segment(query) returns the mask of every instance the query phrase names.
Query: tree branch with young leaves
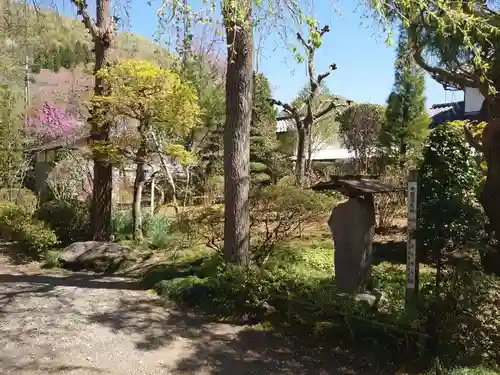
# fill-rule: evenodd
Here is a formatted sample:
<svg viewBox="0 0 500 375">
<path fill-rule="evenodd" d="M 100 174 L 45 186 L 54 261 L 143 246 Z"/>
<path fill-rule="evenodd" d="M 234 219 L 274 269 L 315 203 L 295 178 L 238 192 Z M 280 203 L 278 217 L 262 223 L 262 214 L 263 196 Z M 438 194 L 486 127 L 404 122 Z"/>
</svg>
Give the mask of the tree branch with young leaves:
<svg viewBox="0 0 500 375">
<path fill-rule="evenodd" d="M 132 213 L 135 239 L 142 239 L 142 222 L 141 209 L 142 191 L 146 181 L 146 165 L 159 158 L 169 180 L 173 185 L 173 180 L 169 164 L 169 160 L 175 160 L 181 164 L 187 164 L 193 161 L 191 155 L 185 148 L 183 144 L 179 144 L 192 129 L 200 123 L 200 109 L 197 102 L 198 98 L 195 91 L 191 85 L 183 81 L 179 75 L 171 70 L 163 69 L 150 62 L 138 60 L 126 60 L 109 67 L 102 68 L 96 75 L 103 80 L 112 88 L 106 95 L 94 96 L 93 100 L 94 106 L 102 111 L 101 116 L 111 117 L 112 122 L 116 117 L 123 117 L 136 120 L 137 124 L 135 137 L 126 137 L 133 143 L 124 145 L 119 149 L 127 151 L 122 156 L 130 155 L 131 161 L 136 165 L 136 173 L 134 185 L 134 201 Z"/>
<path fill-rule="evenodd" d="M 415 61 L 437 81 L 444 86 L 464 90 L 468 88 L 477 88 L 485 98 L 481 111 L 488 123 L 483 130 L 480 145 L 465 127 L 465 135 L 473 146 L 483 151 L 487 166 L 487 176 L 480 195 L 480 201 L 489 219 L 498 244 L 494 251 L 489 251 L 483 260 L 483 265 L 500 276 L 500 200 L 498 194 L 500 190 L 500 152 L 498 152 L 500 136 L 500 61 L 498 57 L 500 50 L 500 14 L 497 1 L 474 0 L 468 1 L 430 0 L 410 0 L 406 1 L 386 0 L 367 0 L 376 17 L 390 31 L 392 25 L 402 25 L 408 35 L 408 42 Z M 435 58 L 432 65 L 430 57 Z"/>
</svg>

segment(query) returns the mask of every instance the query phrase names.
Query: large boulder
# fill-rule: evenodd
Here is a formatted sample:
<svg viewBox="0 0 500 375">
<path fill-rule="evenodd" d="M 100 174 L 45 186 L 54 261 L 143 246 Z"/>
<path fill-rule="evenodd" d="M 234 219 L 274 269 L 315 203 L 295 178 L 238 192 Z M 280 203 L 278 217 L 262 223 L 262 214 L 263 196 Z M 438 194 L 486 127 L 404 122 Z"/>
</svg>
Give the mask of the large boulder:
<svg viewBox="0 0 500 375">
<path fill-rule="evenodd" d="M 372 257 L 372 245 L 375 228 L 375 214 L 373 202 L 373 198 L 369 196 L 365 198 L 359 197 L 352 197 L 346 202 L 339 205 L 334 208 L 328 222 L 333 237 L 334 245 L 334 259 L 336 283 L 338 291 L 344 293 L 354 293 L 363 289 L 367 282 L 371 273 Z"/>
<path fill-rule="evenodd" d="M 98 272 L 113 272 L 126 267 L 137 259 L 133 254 L 133 250 L 129 247 L 115 243 L 92 241 L 75 242 L 64 249 L 61 253 L 58 258 L 59 263 L 65 268 L 73 270 L 90 270 Z"/>
</svg>

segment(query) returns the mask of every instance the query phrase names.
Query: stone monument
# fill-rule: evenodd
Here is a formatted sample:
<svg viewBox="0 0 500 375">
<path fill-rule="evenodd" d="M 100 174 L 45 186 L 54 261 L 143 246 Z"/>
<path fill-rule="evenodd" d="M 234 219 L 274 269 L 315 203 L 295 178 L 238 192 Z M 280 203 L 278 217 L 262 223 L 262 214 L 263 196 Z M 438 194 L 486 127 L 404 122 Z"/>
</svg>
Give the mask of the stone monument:
<svg viewBox="0 0 500 375">
<path fill-rule="evenodd" d="M 310 188 L 317 191 L 328 190 L 338 190 L 348 197 L 347 201 L 334 208 L 328 222 L 332 234 L 334 245 L 334 266 L 338 292 L 352 294 L 363 292 L 371 275 L 372 255 L 373 249 L 372 244 L 374 236 L 376 222 L 375 217 L 374 194 L 394 192 L 402 189 L 379 182 L 377 175 L 362 176 L 358 175 L 331 176 L 331 181 L 318 183 Z"/>
<path fill-rule="evenodd" d="M 348 201 L 337 206 L 333 210 L 328 222 L 333 237 L 334 245 L 334 263 L 336 280 L 338 291 L 344 293 L 355 293 L 363 290 L 370 277 L 372 261 L 372 245 L 375 229 L 375 212 L 373 194 L 368 193 L 363 195 L 350 195 Z"/>
</svg>

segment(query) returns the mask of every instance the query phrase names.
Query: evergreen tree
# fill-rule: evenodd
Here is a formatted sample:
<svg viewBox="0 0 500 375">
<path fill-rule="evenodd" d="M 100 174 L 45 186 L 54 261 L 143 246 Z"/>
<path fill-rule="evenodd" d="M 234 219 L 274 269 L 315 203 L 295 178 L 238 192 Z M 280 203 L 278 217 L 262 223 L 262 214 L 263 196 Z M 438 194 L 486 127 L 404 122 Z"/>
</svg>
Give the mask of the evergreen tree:
<svg viewBox="0 0 500 375">
<path fill-rule="evenodd" d="M 283 174 L 286 167 L 287 156 L 278 150 L 278 143 L 276 135 L 276 115 L 273 107 L 269 99 L 271 96 L 271 91 L 268 79 L 261 73 L 254 74 L 252 119 L 250 133 L 250 169 L 252 180 L 257 183 L 262 183 L 266 184 L 276 182 L 279 177 Z"/>
<path fill-rule="evenodd" d="M 75 58 L 75 52 L 70 49 L 70 48 L 65 46 L 61 46 L 58 50 L 58 54 L 60 55 L 61 62 L 61 66 L 67 69 L 71 69 L 72 68 L 78 64 L 78 62 Z"/>
<path fill-rule="evenodd" d="M 401 28 L 399 38 L 397 56 L 395 63 L 395 80 L 393 89 L 387 101 L 386 118 L 387 119 L 382 130 L 380 140 L 381 145 L 389 156 L 397 157 L 404 164 L 409 151 L 420 144 L 425 138 L 430 121 L 425 108 L 425 82 L 424 71 L 414 61 L 409 51 L 408 40 L 406 32 Z"/>
</svg>

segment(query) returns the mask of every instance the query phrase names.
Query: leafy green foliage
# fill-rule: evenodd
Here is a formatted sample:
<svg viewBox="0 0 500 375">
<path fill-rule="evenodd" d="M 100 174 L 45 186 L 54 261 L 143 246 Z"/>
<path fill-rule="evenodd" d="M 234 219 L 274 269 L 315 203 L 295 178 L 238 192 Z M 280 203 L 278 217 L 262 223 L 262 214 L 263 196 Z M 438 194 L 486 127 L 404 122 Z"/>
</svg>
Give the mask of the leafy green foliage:
<svg viewBox="0 0 500 375">
<path fill-rule="evenodd" d="M 431 74 L 433 78 L 444 85 L 461 88 L 470 87 L 479 87 L 484 95 L 498 91 L 498 75 L 500 63 L 494 56 L 498 53 L 500 28 L 497 1 L 480 1 L 452 2 L 445 0 L 419 0 L 403 1 L 381 0 L 370 0 L 369 2 L 382 24 L 388 28 L 391 22 L 402 24 L 408 35 L 409 46 L 418 58 L 417 62 Z M 426 51 L 438 61 L 436 65 L 429 64 L 424 58 Z"/>
<path fill-rule="evenodd" d="M 409 322 L 404 316 L 404 274 L 401 267 L 384 264 L 375 267 L 375 278 L 378 285 L 388 296 L 379 313 L 366 306 L 363 302 L 338 295 L 332 275 L 333 255 L 330 240 L 305 244 L 301 242 L 277 249 L 264 266 L 235 267 L 224 263 L 219 255 L 208 256 L 205 251 L 194 257 L 192 253 L 156 269 L 145 275 L 146 284 L 168 299 L 222 317 L 234 318 L 249 316 L 267 327 L 305 337 L 314 335 L 316 344 L 321 336 L 334 345 L 355 335 L 358 344 L 380 347 L 380 341 L 384 342 L 383 351 L 399 355 L 403 352 L 405 338 L 395 336 L 392 332 L 385 336 L 385 330 L 377 329 L 354 319 L 353 315 L 367 319 L 376 319 L 402 327 Z M 430 278 L 424 273 L 424 281 Z"/>
<path fill-rule="evenodd" d="M 91 59 L 91 54 L 88 45 L 77 40 L 74 46 L 55 45 L 48 48 L 47 50 L 41 51 L 35 56 L 32 64 L 31 65 L 31 69 L 33 73 L 39 73 L 41 69 L 48 69 L 57 72 L 62 68 L 71 69 L 82 64 L 88 64 Z"/>
<path fill-rule="evenodd" d="M 386 119 L 381 130 L 380 138 L 380 142 L 386 154 L 390 156 L 395 156 L 402 162 L 406 161 L 407 153 L 419 146 L 427 134 L 430 120 L 425 107 L 425 81 L 424 72 L 414 61 L 408 49 L 407 36 L 403 28 L 400 32 L 398 49 L 398 53 L 395 64 L 395 81 L 393 90 L 388 98 L 386 112 Z"/>
<path fill-rule="evenodd" d="M 133 233 L 132 216 L 129 211 L 115 211 L 112 215 L 111 225 L 112 229 L 112 234 L 114 235 L 116 240 L 130 239 Z"/>
<path fill-rule="evenodd" d="M 169 248 L 178 240 L 176 234 L 171 229 L 171 223 L 167 217 L 163 215 L 148 215 L 144 216 L 143 231 L 150 249 L 156 250 L 158 249 L 165 250 L 173 250 Z M 132 214 L 128 211 L 115 211 L 112 216 L 112 232 L 115 237 L 115 240 L 120 241 L 127 240 L 132 238 L 133 229 Z"/>
<path fill-rule="evenodd" d="M 144 233 L 148 240 L 149 246 L 154 249 L 168 249 L 169 242 L 173 236 L 170 230 L 170 223 L 167 217 L 163 215 L 150 215 L 145 218 L 144 227 L 143 225 Z"/>
<path fill-rule="evenodd" d="M 439 251 L 450 245 L 459 246 L 463 244 L 468 240 L 477 239 L 484 231 L 485 218 L 478 204 L 476 197 L 482 174 L 477 164 L 472 150 L 469 145 L 465 142 L 462 127 L 452 123 L 448 123 L 439 126 L 431 132 L 423 151 L 423 158 L 420 168 L 419 213 L 420 242 L 426 254 L 430 250 Z"/>
<path fill-rule="evenodd" d="M 96 75 L 105 80 L 110 89 L 107 95 L 94 97 L 94 101 L 111 110 L 111 114 L 117 116 L 124 116 L 142 121 L 146 120 L 162 124 L 170 128 L 174 132 L 188 130 L 197 124 L 200 110 L 196 102 L 197 98 L 193 88 L 181 81 L 181 79 L 175 72 L 161 68 L 153 63 L 142 60 L 126 60 L 109 67 L 102 68 Z"/>
<path fill-rule="evenodd" d="M 197 103 L 196 93 L 190 85 L 182 81 L 179 75 L 172 71 L 161 68 L 153 63 L 141 60 L 126 60 L 109 67 L 102 68 L 96 75 L 104 80 L 110 89 L 106 95 L 94 96 L 92 102 L 100 108 L 99 116 L 115 119 L 123 118 L 134 119 L 140 121 L 137 128 L 139 135 L 134 138 L 127 134 L 117 141 L 122 149 L 131 149 L 133 154 L 142 152 L 142 158 L 149 157 L 155 148 L 143 144 L 149 136 L 151 131 L 161 134 L 166 143 L 160 151 L 170 151 L 173 157 L 179 161 L 187 161 L 191 159 L 182 145 L 177 145 L 182 136 L 186 134 L 199 123 L 200 109 Z M 107 151 L 113 154 L 113 149 Z"/>
<path fill-rule="evenodd" d="M 498 325 L 500 321 L 500 284 L 499 279 L 479 271 L 463 271 L 455 270 L 446 278 L 444 303 L 446 304 L 446 312 L 440 325 L 440 333 L 442 341 L 447 342 L 446 349 L 443 354 L 451 359 L 451 363 L 463 363 L 472 364 L 483 363 L 495 366 L 500 363 L 500 333 Z"/>
<path fill-rule="evenodd" d="M 384 295 L 376 307 L 370 307 L 355 298 L 345 298 L 337 293 L 333 273 L 333 254 L 330 241 L 294 242 L 275 250 L 263 266 L 237 267 L 224 263 L 221 256 L 202 249 L 187 251 L 181 255 L 153 268 L 145 274 L 144 281 L 146 287 L 151 287 L 164 297 L 185 306 L 196 307 L 198 311 L 230 319 L 248 317 L 255 323 L 261 323 L 260 327 L 288 333 L 300 338 L 313 335 L 315 344 L 324 339 L 326 344 L 337 346 L 348 343 L 349 350 L 361 346 L 364 353 L 376 354 L 382 361 L 395 360 L 401 364 L 426 355 L 427 343 L 410 333 L 425 330 L 428 318 L 436 313 L 433 290 L 435 270 L 425 267 L 421 268 L 421 297 L 420 310 L 416 317 L 405 313 L 405 280 L 404 266 L 383 262 L 373 266 L 373 283 Z M 482 363 L 494 365 L 499 353 L 498 338 L 498 309 L 500 280 L 480 273 L 456 270 L 443 285 L 444 305 L 443 320 L 439 328 L 441 357 L 445 363 L 455 366 L 467 363 L 472 366 Z"/>
<path fill-rule="evenodd" d="M 57 235 L 42 222 L 32 217 L 30 212 L 12 202 L 2 201 L 0 204 L 0 228 L 3 238 L 17 241 L 21 246 L 30 256 L 37 257 L 43 254 L 47 250 L 55 246 L 58 242 Z"/>
<path fill-rule="evenodd" d="M 372 104 L 356 104 L 348 107 L 338 118 L 340 126 L 339 131 L 345 146 L 349 150 L 353 152 L 363 162 L 373 153 L 376 147 L 380 132 L 384 125 L 385 120 L 385 111 L 383 106 Z"/>
<path fill-rule="evenodd" d="M 89 216 L 89 204 L 75 199 L 68 201 L 55 200 L 44 203 L 36 212 L 36 217 L 44 222 L 56 233 L 61 245 L 66 246 L 74 242 L 84 241 L 88 239 L 90 227 Z"/>
<path fill-rule="evenodd" d="M 15 188 L 9 189 L 0 189 L 0 201 L 6 201 L 11 202 L 21 207 L 25 210 L 30 213 L 34 213 L 37 207 L 38 203 L 38 199 L 34 192 L 28 189 L 24 188 Z"/>
<path fill-rule="evenodd" d="M 197 164 L 191 169 L 192 175 L 193 192 L 204 194 L 210 189 L 209 181 L 213 176 L 222 175 L 222 133 L 225 120 L 225 85 L 224 76 L 220 61 L 205 53 L 192 51 L 189 55 L 189 59 L 184 60 L 178 72 L 185 80 L 191 82 L 198 98 L 198 104 L 201 110 L 201 125 L 193 129 L 184 139 L 185 147 L 197 156 Z"/>
<path fill-rule="evenodd" d="M 481 366 L 475 367 L 460 367 L 454 366 L 454 367 L 444 372 L 444 375 L 498 375 L 498 371 Z"/>
<path fill-rule="evenodd" d="M 294 238 L 299 237 L 306 226 L 324 218 L 335 202 L 332 199 L 322 194 L 309 190 L 304 190 L 291 185 L 280 184 L 263 187 L 257 187 L 253 189 L 250 196 L 251 258 L 254 263 L 260 265 L 266 263 L 272 253 L 280 246 Z M 218 251 L 222 250 L 224 219 L 223 205 L 213 205 L 184 213 L 182 220 L 182 230 L 190 235 L 203 241 L 206 246 Z"/>
</svg>

